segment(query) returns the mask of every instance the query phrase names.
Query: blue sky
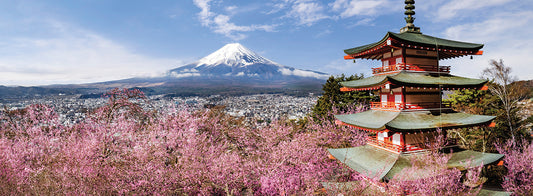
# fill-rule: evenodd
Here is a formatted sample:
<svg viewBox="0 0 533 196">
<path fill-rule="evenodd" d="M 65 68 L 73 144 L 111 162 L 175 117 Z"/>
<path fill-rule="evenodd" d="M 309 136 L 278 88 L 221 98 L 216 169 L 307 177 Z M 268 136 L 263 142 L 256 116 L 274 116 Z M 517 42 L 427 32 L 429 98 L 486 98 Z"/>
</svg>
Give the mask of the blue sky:
<svg viewBox="0 0 533 196">
<path fill-rule="evenodd" d="M 229 43 L 238 42 L 272 60 L 281 64 L 298 68 L 325 72 L 333 75 L 363 73 L 369 77 L 371 67 L 379 66 L 379 62 L 361 60 L 356 63 L 343 60 L 343 50 L 380 40 L 388 31 L 397 32 L 405 25 L 403 0 L 183 0 L 176 1 L 166 0 L 143 1 L 139 0 L 120 1 L 108 0 L 28 0 L 8 1 L 0 0 L 0 85 L 41 85 L 63 83 L 83 83 L 119 79 L 137 76 L 154 76 L 176 67 L 191 63 Z M 519 79 L 533 79 L 533 9 L 533 1 L 517 0 L 442 0 L 420 1 L 416 3 L 415 25 L 425 34 L 444 38 L 485 44 L 483 56 L 446 60 L 442 64 L 451 65 L 453 74 L 478 78 L 490 59 L 503 59 Z"/>
</svg>

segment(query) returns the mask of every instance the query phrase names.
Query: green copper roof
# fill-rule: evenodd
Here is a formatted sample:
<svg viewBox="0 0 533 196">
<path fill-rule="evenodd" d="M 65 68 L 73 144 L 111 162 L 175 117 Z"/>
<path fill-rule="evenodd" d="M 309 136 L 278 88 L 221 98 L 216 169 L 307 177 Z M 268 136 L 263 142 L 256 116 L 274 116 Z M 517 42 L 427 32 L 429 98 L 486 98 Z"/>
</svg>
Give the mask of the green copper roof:
<svg viewBox="0 0 533 196">
<path fill-rule="evenodd" d="M 455 112 L 448 110 L 441 113 L 437 111 L 434 112 L 430 111 L 402 112 L 393 120 L 386 124 L 387 128 L 397 130 L 416 130 L 423 129 L 446 128 L 453 128 L 477 125 L 489 122 L 495 118 L 495 116 L 476 115 L 464 113 Z"/>
<path fill-rule="evenodd" d="M 373 129 L 378 131 L 386 128 L 390 130 L 399 131 L 419 130 L 441 128 L 453 128 L 480 125 L 489 122 L 495 118 L 495 116 L 476 115 L 464 113 L 455 112 L 451 110 L 445 110 L 441 112 L 437 111 L 420 111 L 400 112 L 373 110 L 353 114 L 341 115 L 335 115 L 336 119 L 348 124 L 363 128 Z"/>
<path fill-rule="evenodd" d="M 345 87 L 351 87 L 356 88 L 369 87 L 379 85 L 384 83 L 389 80 L 387 75 L 377 75 L 379 76 L 374 76 L 361 79 L 357 80 L 348 81 L 342 82 L 340 82 L 341 85 Z"/>
<path fill-rule="evenodd" d="M 403 169 L 411 167 L 410 156 L 415 156 L 417 155 L 403 154 L 398 154 L 387 151 L 369 145 L 359 146 L 359 147 L 335 149 L 328 149 L 332 156 L 355 171 L 368 177 L 380 179 L 386 178 L 391 179 L 397 174 L 401 172 Z M 503 157 L 503 154 L 488 153 L 484 153 L 468 150 L 452 153 L 451 157 L 446 165 L 450 168 L 457 168 L 462 170 L 466 168 L 480 166 L 481 164 L 486 165 L 494 163 Z"/>
<path fill-rule="evenodd" d="M 478 194 L 478 196 L 511 196 L 512 194 L 512 192 L 499 191 L 484 189 L 482 188 Z"/>
<path fill-rule="evenodd" d="M 389 38 L 389 34 L 387 34 L 383 39 L 377 42 L 361 46 L 349 49 L 344 50 L 345 53 L 349 55 L 352 54 L 354 54 L 362 52 L 375 47 L 383 43 Z"/>
<path fill-rule="evenodd" d="M 493 163 L 499 160 L 504 156 L 503 154 L 487 153 L 478 152 L 476 151 L 467 150 L 459 152 L 453 153 L 453 155 L 449 160 L 447 166 L 452 167 L 463 169 L 474 166 L 479 166 L 483 164 L 484 165 Z M 465 161 L 465 160 L 469 160 L 470 162 Z"/>
<path fill-rule="evenodd" d="M 322 186 L 326 189 L 328 195 L 343 195 L 343 193 L 353 193 L 353 190 L 358 190 L 357 194 L 362 195 L 386 195 L 386 193 L 382 187 L 376 186 L 376 184 L 369 183 L 365 183 L 360 181 L 352 181 L 348 182 L 321 182 Z M 476 196 L 511 196 L 513 192 L 498 191 L 494 190 L 490 190 L 482 188 Z"/>
<path fill-rule="evenodd" d="M 335 118 L 343 122 L 365 128 L 376 130 L 382 130 L 386 128 L 385 126 L 387 122 L 389 122 L 396 118 L 399 114 L 399 112 L 393 112 L 374 110 L 369 110 L 367 111 L 353 114 L 339 115 L 335 115 Z"/>
<path fill-rule="evenodd" d="M 400 156 L 400 154 L 391 153 L 387 151 L 368 145 L 361 146 L 352 148 L 332 149 L 327 150 L 338 160 L 359 173 L 371 178 L 382 179 L 393 167 Z"/>
<path fill-rule="evenodd" d="M 355 193 L 352 191 L 357 190 L 357 194 L 362 195 L 387 195 L 383 188 L 371 183 L 365 183 L 361 181 L 352 181 L 348 182 L 321 182 L 322 185 L 326 190 L 327 195 L 343 195 L 343 193 Z M 490 190 L 482 188 L 476 196 L 511 196 L 512 192 L 499 191 L 495 190 Z"/>
<path fill-rule="evenodd" d="M 389 38 L 401 41 L 414 45 L 426 47 L 431 47 L 435 48 L 437 44 L 438 48 L 456 50 L 463 50 L 476 51 L 480 49 L 484 46 L 483 44 L 469 43 L 450 40 L 439 38 L 422 34 L 422 33 L 407 32 L 399 33 L 388 32 L 383 39 L 375 43 L 370 44 L 345 50 L 344 51 L 347 55 L 359 53 L 365 51 L 383 43 Z"/>
<path fill-rule="evenodd" d="M 360 195 L 384 195 L 383 188 L 375 184 L 367 183 L 360 181 L 351 181 L 349 182 L 321 182 L 322 186 L 325 188 L 327 195 L 343 195 L 346 193 L 354 193 L 354 190 L 357 190 L 357 194 Z"/>
<path fill-rule="evenodd" d="M 341 83 L 342 86 L 352 88 L 362 88 L 375 86 L 380 85 L 388 81 L 394 84 L 402 85 L 406 86 L 429 87 L 437 87 L 440 85 L 444 88 L 459 88 L 476 87 L 480 87 L 485 84 L 488 80 L 480 79 L 476 79 L 457 76 L 449 74 L 438 74 L 423 72 L 420 73 L 416 72 L 412 72 L 402 71 L 394 74 L 382 75 L 374 76 L 357 80 L 342 82 Z"/>
</svg>

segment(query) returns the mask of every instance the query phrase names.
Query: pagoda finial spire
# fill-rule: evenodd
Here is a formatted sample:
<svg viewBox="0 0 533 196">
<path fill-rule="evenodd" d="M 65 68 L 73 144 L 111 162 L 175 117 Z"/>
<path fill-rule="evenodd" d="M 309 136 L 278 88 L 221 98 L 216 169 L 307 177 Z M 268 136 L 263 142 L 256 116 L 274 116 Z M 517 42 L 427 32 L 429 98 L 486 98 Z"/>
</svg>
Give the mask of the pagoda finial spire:
<svg viewBox="0 0 533 196">
<path fill-rule="evenodd" d="M 420 33 L 420 28 L 415 26 L 414 23 L 415 17 L 413 17 L 415 14 L 415 10 L 414 12 L 415 6 L 415 1 L 413 0 L 405 0 L 405 5 L 406 3 L 405 10 L 407 10 L 403 13 L 408 17 L 405 17 L 406 23 L 407 23 L 405 27 L 403 27 L 400 31 L 401 33 L 405 32 L 409 32 Z"/>
</svg>

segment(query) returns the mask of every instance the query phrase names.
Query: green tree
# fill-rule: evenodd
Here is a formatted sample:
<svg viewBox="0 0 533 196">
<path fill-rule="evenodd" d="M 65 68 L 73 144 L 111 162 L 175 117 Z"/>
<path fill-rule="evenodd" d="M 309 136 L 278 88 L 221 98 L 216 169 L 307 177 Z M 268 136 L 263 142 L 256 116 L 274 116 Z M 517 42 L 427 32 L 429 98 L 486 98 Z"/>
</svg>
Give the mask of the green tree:
<svg viewBox="0 0 533 196">
<path fill-rule="evenodd" d="M 471 89 L 467 89 L 463 90 L 457 90 L 452 94 L 448 95 L 449 99 L 443 101 L 451 103 L 456 110 L 468 113 L 482 115 L 497 115 L 498 110 L 501 106 L 499 105 L 498 98 L 492 95 L 490 91 Z"/>
<path fill-rule="evenodd" d="M 517 131 L 518 133 L 517 126 L 516 115 L 520 108 L 518 102 L 522 99 L 526 97 L 526 91 L 523 87 L 523 85 L 518 85 L 517 81 L 515 77 L 511 75 L 511 68 L 505 65 L 501 59 L 499 61 L 491 60 L 490 63 L 490 67 L 483 70 L 483 77 L 491 81 L 488 86 L 491 93 L 499 98 L 507 121 L 507 125 L 513 137 Z"/>
<path fill-rule="evenodd" d="M 346 112 L 355 105 L 363 104 L 367 104 L 375 98 L 369 91 L 359 91 L 341 92 L 340 89 L 342 86 L 340 82 L 364 79 L 364 74 L 354 75 L 347 77 L 343 74 L 336 77 L 331 75 L 322 88 L 323 92 L 322 96 L 318 99 L 317 103 L 313 109 L 312 113 L 314 118 L 332 120 L 333 118 L 332 113 L 336 110 L 336 112 Z"/>
<path fill-rule="evenodd" d="M 461 139 L 463 145 L 468 148 L 476 150 L 496 152 L 496 150 L 492 144 L 513 138 L 524 138 L 529 139 L 529 136 L 526 125 L 533 120 L 530 118 L 522 119 L 518 113 L 522 109 L 517 103 L 526 96 L 529 92 L 526 86 L 527 82 L 516 82 L 514 78 L 510 75 L 511 69 L 503 64 L 503 60 L 497 61 L 492 60 L 489 67 L 483 71 L 484 77 L 490 81 L 487 85 L 489 86 L 489 91 L 473 90 L 458 90 L 451 94 L 446 101 L 451 103 L 455 110 L 473 114 L 498 116 L 493 122 L 497 125 L 493 128 L 481 127 L 453 130 L 449 132 L 454 134 Z"/>
</svg>

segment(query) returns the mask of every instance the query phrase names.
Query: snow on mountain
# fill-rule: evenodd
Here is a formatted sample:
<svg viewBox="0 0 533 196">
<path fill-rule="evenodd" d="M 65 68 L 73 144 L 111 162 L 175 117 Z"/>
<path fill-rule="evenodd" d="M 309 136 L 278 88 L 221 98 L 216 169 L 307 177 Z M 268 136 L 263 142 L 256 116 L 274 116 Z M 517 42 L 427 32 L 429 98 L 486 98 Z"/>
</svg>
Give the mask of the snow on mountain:
<svg viewBox="0 0 533 196">
<path fill-rule="evenodd" d="M 199 60 L 196 64 L 199 66 L 205 65 L 206 66 L 215 66 L 223 64 L 230 66 L 245 66 L 258 63 L 269 64 L 278 64 L 263 57 L 238 43 L 231 43 L 233 44 L 228 44 L 211 54 Z"/>
<path fill-rule="evenodd" d="M 281 65 L 261 56 L 238 43 L 232 43 L 224 46 L 218 50 L 194 63 L 170 70 L 168 75 L 175 78 L 198 77 L 244 77 L 265 79 L 272 80 L 278 80 L 300 78 L 311 78 L 323 80 L 327 79 L 329 76 L 328 74 L 307 70 L 303 70 Z"/>
</svg>

